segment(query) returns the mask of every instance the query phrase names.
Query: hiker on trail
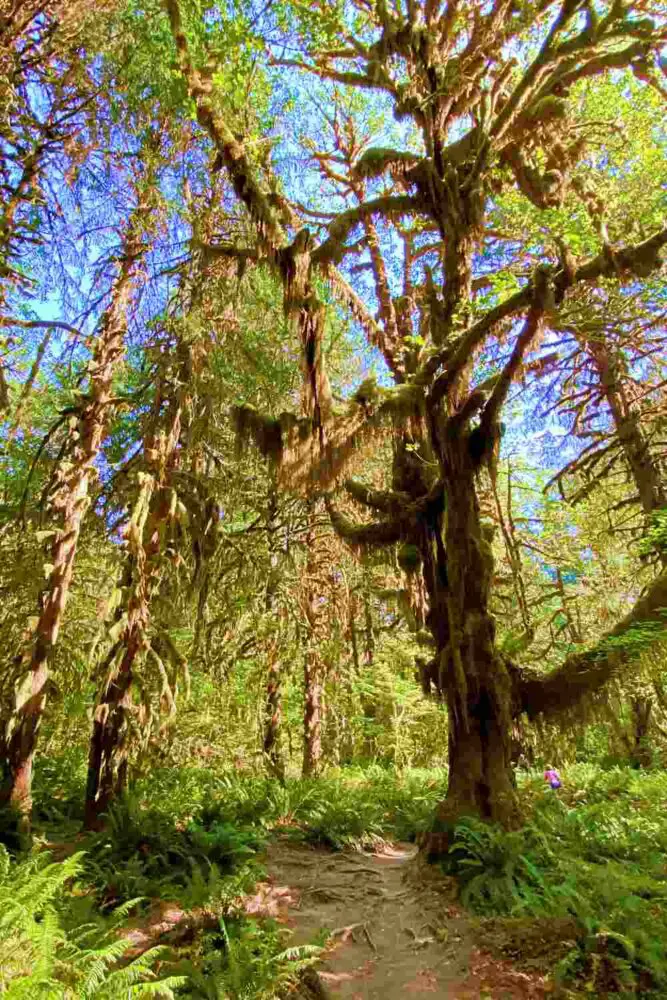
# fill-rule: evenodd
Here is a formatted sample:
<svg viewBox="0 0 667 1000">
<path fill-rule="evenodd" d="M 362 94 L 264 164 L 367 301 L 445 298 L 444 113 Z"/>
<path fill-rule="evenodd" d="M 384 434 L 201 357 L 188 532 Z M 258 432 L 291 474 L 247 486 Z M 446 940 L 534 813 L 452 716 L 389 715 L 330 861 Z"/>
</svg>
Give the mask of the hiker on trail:
<svg viewBox="0 0 667 1000">
<path fill-rule="evenodd" d="M 555 790 L 561 787 L 561 782 L 560 777 L 557 771 L 551 767 L 548 767 L 544 773 L 544 780 L 548 782 L 551 788 Z"/>
</svg>

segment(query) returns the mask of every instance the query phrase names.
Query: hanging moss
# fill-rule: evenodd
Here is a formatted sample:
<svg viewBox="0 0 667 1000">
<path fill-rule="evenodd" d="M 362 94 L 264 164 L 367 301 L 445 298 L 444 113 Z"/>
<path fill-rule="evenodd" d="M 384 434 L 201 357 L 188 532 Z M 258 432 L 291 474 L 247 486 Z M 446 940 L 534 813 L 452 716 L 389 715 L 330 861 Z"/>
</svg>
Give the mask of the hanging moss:
<svg viewBox="0 0 667 1000">
<path fill-rule="evenodd" d="M 397 555 L 399 565 L 406 574 L 413 574 L 417 572 L 421 566 L 422 560 L 421 554 L 417 546 L 410 543 L 406 543 L 399 548 Z"/>
<path fill-rule="evenodd" d="M 263 456 L 271 458 L 277 461 L 281 459 L 283 446 L 281 424 L 280 420 L 260 413 L 255 407 L 248 405 L 240 405 L 232 408 L 231 414 L 236 433 L 238 447 L 243 450 L 249 441 L 253 442 Z"/>
<path fill-rule="evenodd" d="M 398 167 L 402 172 L 418 164 L 420 158 L 414 154 L 406 151 L 378 147 L 367 150 L 359 159 L 354 166 L 354 172 L 360 178 L 376 178 L 381 176 L 385 171 L 390 170 L 395 173 Z"/>
<path fill-rule="evenodd" d="M 380 407 L 383 412 L 397 418 L 402 418 L 419 415 L 424 401 L 424 392 L 422 386 L 412 384 L 403 384 L 380 390 Z"/>
</svg>

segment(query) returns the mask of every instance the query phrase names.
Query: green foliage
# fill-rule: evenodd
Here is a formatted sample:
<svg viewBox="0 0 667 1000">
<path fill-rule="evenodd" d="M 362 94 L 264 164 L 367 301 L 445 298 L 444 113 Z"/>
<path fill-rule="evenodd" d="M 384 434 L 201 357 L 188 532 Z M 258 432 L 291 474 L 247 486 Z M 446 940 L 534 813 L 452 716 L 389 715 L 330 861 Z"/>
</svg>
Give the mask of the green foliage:
<svg viewBox="0 0 667 1000">
<path fill-rule="evenodd" d="M 56 824 L 60 827 L 69 822 L 76 824 L 82 822 L 85 780 L 87 763 L 83 748 L 75 745 L 62 747 L 61 752 L 39 757 L 36 762 L 33 780 L 34 814 L 37 819 L 48 824 Z"/>
<path fill-rule="evenodd" d="M 415 679 L 415 656 L 424 653 L 411 637 L 382 635 L 374 652 L 372 663 L 364 665 L 358 673 L 349 671 L 347 687 L 339 684 L 336 692 L 331 684 L 331 699 L 334 703 L 334 711 L 343 716 L 333 734 L 338 743 L 338 761 L 360 762 L 365 760 L 385 766 L 396 766 L 402 768 L 438 767 L 446 763 L 447 733 L 447 714 L 443 705 L 425 698 Z"/>
<path fill-rule="evenodd" d="M 218 873 L 230 874 L 244 868 L 244 862 L 255 854 L 263 839 L 258 829 L 226 822 L 211 810 L 185 821 L 163 809 L 144 805 L 135 795 L 127 795 L 110 809 L 105 829 L 91 837 L 87 845 L 86 876 L 100 893 L 105 904 L 114 906 L 136 896 L 178 896 L 182 890 L 193 892 L 193 872 L 198 865 L 205 869 L 214 864 Z"/>
<path fill-rule="evenodd" d="M 271 1000 L 295 985 L 302 970 L 312 964 L 322 949 L 313 945 L 285 948 L 286 931 L 273 922 L 265 921 L 261 923 L 239 919 L 220 920 L 220 932 L 208 935 L 203 944 L 202 955 L 182 964 L 188 973 L 188 985 L 184 995 L 199 1000 Z"/>
<path fill-rule="evenodd" d="M 461 888 L 461 897 L 464 904 L 479 913 L 511 913 L 522 909 L 526 891 L 540 886 L 541 882 L 538 872 L 527 853 L 526 836 L 524 832 L 504 830 L 469 818 L 456 826 L 446 865 L 448 871 L 457 875 Z"/>
<path fill-rule="evenodd" d="M 270 778 L 237 773 L 217 774 L 202 768 L 176 773 L 164 771 L 153 774 L 151 796 L 156 800 L 171 802 L 172 822 L 165 816 L 160 821 L 162 854 L 174 837 L 173 816 L 181 810 L 192 817 L 182 829 L 190 856 L 217 862 L 224 872 L 228 857 L 234 867 L 261 843 L 269 830 L 280 829 L 298 837 L 336 847 L 369 845 L 379 838 L 411 840 L 428 827 L 435 805 L 443 795 L 446 785 L 445 770 L 407 769 L 401 772 L 375 765 L 333 770 L 316 779 L 288 778 L 283 784 Z M 137 819 L 126 825 L 119 821 L 116 837 L 129 842 L 122 856 L 130 859 L 141 847 L 155 819 L 146 821 L 147 814 L 139 810 Z M 123 832 L 128 828 L 137 832 L 131 835 Z"/>
<path fill-rule="evenodd" d="M 66 931 L 61 911 L 65 901 L 65 887 L 82 871 L 82 855 L 78 854 L 60 863 L 54 863 L 44 854 L 18 862 L 12 862 L 4 848 L 0 847 L 0 993 L 9 1000 L 120 1000 L 130 997 L 158 997 L 164 1000 L 174 997 L 173 989 L 184 983 L 183 977 L 160 977 L 153 969 L 164 954 L 163 949 L 155 948 L 130 961 L 123 958 L 129 943 L 119 935 L 118 925 L 127 915 L 127 907 L 119 912 L 115 920 L 102 929 L 98 923 L 82 925 Z"/>
<path fill-rule="evenodd" d="M 556 971 L 563 982 L 585 982 L 587 990 L 598 994 L 659 996 L 667 987 L 667 885 L 663 862 L 667 847 L 667 776 L 664 772 L 646 773 L 623 767 L 605 771 L 590 765 L 577 765 L 565 772 L 562 792 L 554 796 L 539 776 L 527 777 L 521 793 L 531 811 L 531 822 L 516 832 L 469 820 L 458 824 L 445 867 L 460 881 L 462 901 L 478 914 L 558 919 L 574 917 L 578 929 L 576 946 L 562 959 Z"/>
<path fill-rule="evenodd" d="M 642 554 L 647 555 L 657 552 L 664 553 L 667 549 L 667 508 L 662 508 L 653 512 L 651 526 L 641 544 L 641 550 Z"/>
</svg>

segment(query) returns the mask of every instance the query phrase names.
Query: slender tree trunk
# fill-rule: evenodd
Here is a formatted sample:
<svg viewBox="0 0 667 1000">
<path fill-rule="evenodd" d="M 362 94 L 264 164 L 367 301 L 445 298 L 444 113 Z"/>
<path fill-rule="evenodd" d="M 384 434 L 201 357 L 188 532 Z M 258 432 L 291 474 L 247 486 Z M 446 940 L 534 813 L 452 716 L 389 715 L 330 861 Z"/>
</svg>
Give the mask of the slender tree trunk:
<svg viewBox="0 0 667 1000">
<path fill-rule="evenodd" d="M 321 663 L 318 652 L 312 646 L 305 652 L 304 661 L 304 750 L 302 773 L 304 777 L 316 775 L 320 769 L 322 754 L 322 701 L 323 687 Z"/>
<path fill-rule="evenodd" d="M 267 761 L 269 772 L 283 781 L 285 776 L 285 770 L 279 744 L 282 718 L 282 675 L 277 643 L 271 643 L 269 648 L 266 714 L 263 749 Z"/>
<path fill-rule="evenodd" d="M 357 676 L 360 671 L 360 664 L 358 640 L 356 621 L 356 598 L 352 594 L 349 604 L 349 635 L 353 669 Z"/>
<path fill-rule="evenodd" d="M 365 635 L 365 646 L 364 661 L 367 666 L 373 665 L 375 646 L 375 640 L 370 602 L 369 593 L 365 590 L 363 595 L 364 613 Z"/>
<path fill-rule="evenodd" d="M 325 669 L 321 654 L 321 647 L 326 638 L 326 611 L 325 602 L 327 563 L 327 553 L 316 525 L 317 503 L 311 500 L 308 504 L 308 528 L 306 534 L 306 544 L 308 555 L 305 570 L 304 609 L 308 628 L 304 658 L 304 751 L 302 772 L 305 777 L 317 774 L 321 766 L 322 750 L 323 694 Z"/>
<path fill-rule="evenodd" d="M 648 517 L 655 510 L 667 504 L 667 497 L 657 465 L 652 458 L 649 447 L 641 428 L 639 415 L 632 407 L 626 396 L 618 368 L 618 363 L 612 355 L 604 341 L 589 341 L 587 346 L 596 367 L 602 387 L 603 393 L 611 411 L 612 417 L 622 448 L 638 493 L 643 512 Z"/>
<path fill-rule="evenodd" d="M 147 476 L 143 482 L 128 535 L 130 570 L 126 575 L 131 578 L 131 594 L 127 608 L 127 621 L 120 644 L 121 654 L 111 659 L 109 672 L 95 709 L 89 752 L 84 822 L 87 828 L 95 828 L 113 800 L 124 791 L 127 774 L 127 734 L 132 703 L 131 691 L 136 660 L 148 646 L 147 631 L 150 615 L 150 601 L 156 585 L 159 572 L 163 528 L 169 519 L 172 506 L 172 491 L 164 482 L 157 484 L 154 478 Z M 173 462 L 180 429 L 180 408 L 176 407 L 171 434 L 164 446 L 164 479 Z"/>
<path fill-rule="evenodd" d="M 527 600 L 522 565 L 521 546 L 517 541 L 512 509 L 512 501 L 511 466 L 508 458 L 507 481 L 507 516 L 505 516 L 499 495 L 496 476 L 491 477 L 491 486 L 496 518 L 502 534 L 507 558 L 512 576 L 513 587 L 522 619 L 525 637 L 532 637 L 533 633 L 530 611 Z"/>
<path fill-rule="evenodd" d="M 652 760 L 651 748 L 649 742 L 649 731 L 653 706 L 653 700 L 647 696 L 637 696 L 631 700 L 632 722 L 632 734 L 631 761 L 636 768 L 646 768 L 651 766 Z"/>
<path fill-rule="evenodd" d="M 5 746 L 8 781 L 4 796 L 27 817 L 31 808 L 31 786 L 34 752 L 46 698 L 49 673 L 48 662 L 56 644 L 69 594 L 80 532 L 89 504 L 89 491 L 101 445 L 105 435 L 112 407 L 111 394 L 113 378 L 124 350 L 124 339 L 141 247 L 141 223 L 146 210 L 141 203 L 126 236 L 124 251 L 112 292 L 112 301 L 102 321 L 94 355 L 89 368 L 89 393 L 78 420 L 71 461 L 60 470 L 52 507 L 62 515 L 62 521 L 51 548 L 49 578 L 41 595 L 39 614 L 28 648 L 17 655 L 16 665 L 19 676 L 14 707 L 7 729 Z"/>
<path fill-rule="evenodd" d="M 275 637 L 270 642 L 268 648 L 268 678 L 267 683 L 263 748 L 269 772 L 283 781 L 286 774 L 279 744 L 282 718 L 282 673 L 280 659 L 280 646 L 278 638 L 278 621 L 275 620 Z M 278 525 L 277 521 L 278 507 L 278 488 L 276 475 L 271 473 L 268 499 L 267 520 L 267 535 L 270 567 L 265 599 L 265 613 L 275 618 L 278 610 L 277 592 L 279 581 L 279 566 Z"/>
</svg>

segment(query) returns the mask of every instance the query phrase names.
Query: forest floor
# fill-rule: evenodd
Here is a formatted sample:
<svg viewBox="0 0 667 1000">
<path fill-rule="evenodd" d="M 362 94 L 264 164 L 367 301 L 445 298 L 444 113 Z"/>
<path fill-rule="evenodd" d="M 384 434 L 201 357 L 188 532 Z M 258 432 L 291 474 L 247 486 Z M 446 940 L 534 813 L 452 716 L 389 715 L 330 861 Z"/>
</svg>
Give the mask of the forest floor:
<svg viewBox="0 0 667 1000">
<path fill-rule="evenodd" d="M 266 865 L 269 877 L 246 902 L 246 912 L 276 917 L 293 931 L 290 945 L 305 944 L 328 932 L 329 942 L 317 967 L 307 981 L 304 996 L 349 1000 L 396 1000 L 427 995 L 460 1000 L 537 1000 L 552 994 L 545 975 L 520 970 L 507 961 L 494 957 L 479 946 L 479 930 L 455 903 L 454 883 L 419 859 L 414 844 L 380 843 L 373 852 L 335 852 L 277 839 L 267 848 Z"/>
</svg>

